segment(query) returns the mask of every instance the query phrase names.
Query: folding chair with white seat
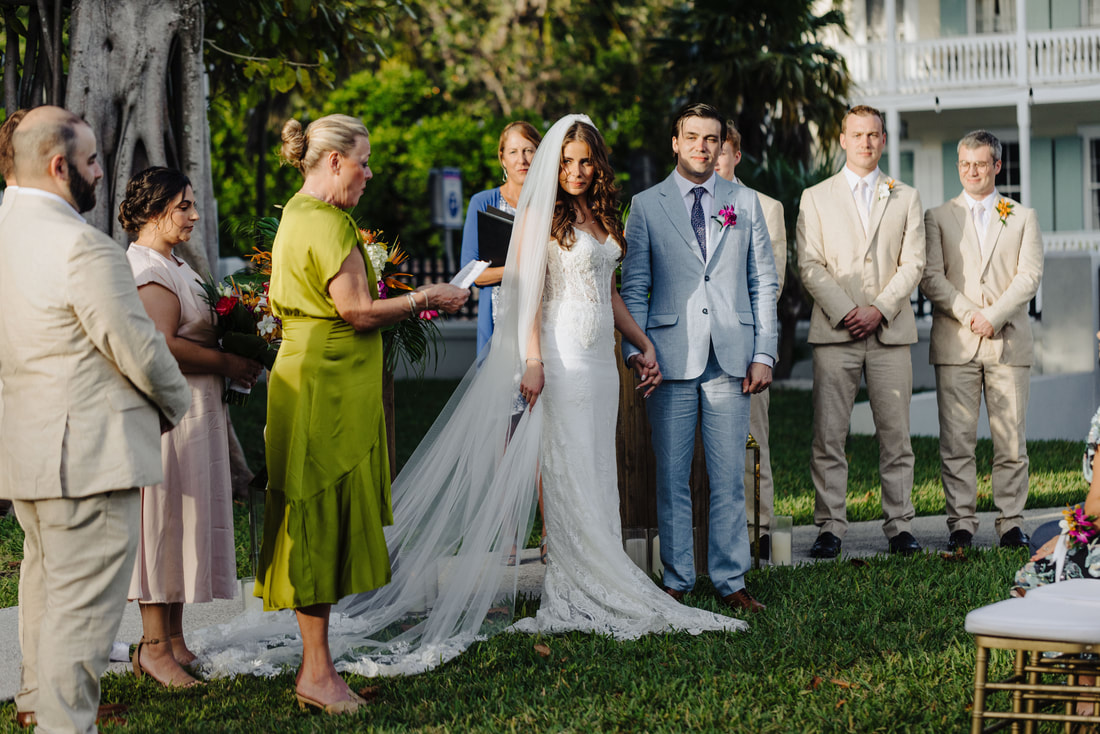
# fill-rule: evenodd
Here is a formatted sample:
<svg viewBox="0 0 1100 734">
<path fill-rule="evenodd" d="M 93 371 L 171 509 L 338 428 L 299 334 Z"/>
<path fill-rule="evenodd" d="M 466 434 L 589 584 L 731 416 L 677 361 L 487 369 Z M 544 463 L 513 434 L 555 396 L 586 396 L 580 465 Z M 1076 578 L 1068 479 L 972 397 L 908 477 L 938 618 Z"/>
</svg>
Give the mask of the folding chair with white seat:
<svg viewBox="0 0 1100 734">
<path fill-rule="evenodd" d="M 1091 579 L 1075 579 L 1030 590 L 1025 597 L 1006 600 L 971 611 L 966 617 L 965 630 L 976 638 L 976 659 L 974 701 L 972 712 L 972 734 L 999 730 L 1012 721 L 1012 732 L 1020 731 L 1020 722 L 1024 723 L 1023 732 L 1034 732 L 1039 721 L 1064 722 L 1067 733 L 1074 723 L 1100 723 L 1100 715 L 1080 716 L 1075 713 L 1075 703 L 1083 701 L 1100 702 L 1100 685 L 1080 685 L 1080 675 L 1100 677 L 1100 583 Z M 1016 651 L 1013 675 L 1001 682 L 989 682 L 987 678 L 989 649 L 1006 649 Z M 987 692 L 1010 692 L 1010 710 L 988 710 Z M 1002 720 L 988 729 L 983 728 L 986 719 Z M 1062 702 L 1062 714 L 1050 709 L 1050 704 Z"/>
</svg>

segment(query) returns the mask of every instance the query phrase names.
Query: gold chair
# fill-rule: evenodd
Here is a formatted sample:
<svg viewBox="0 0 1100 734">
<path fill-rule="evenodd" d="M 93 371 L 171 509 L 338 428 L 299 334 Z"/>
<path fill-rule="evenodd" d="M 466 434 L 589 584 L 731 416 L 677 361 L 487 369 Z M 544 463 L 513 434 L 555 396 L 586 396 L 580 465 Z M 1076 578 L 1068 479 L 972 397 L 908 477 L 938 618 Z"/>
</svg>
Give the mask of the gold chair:
<svg viewBox="0 0 1100 734">
<path fill-rule="evenodd" d="M 1068 734 L 1075 724 L 1100 724 L 1100 626 L 1100 584 L 1093 580 L 1078 579 L 1032 589 L 1024 598 L 1010 599 L 971 611 L 966 617 L 965 628 L 976 640 L 976 661 L 971 733 L 1000 731 L 1010 725 L 1012 732 L 1036 732 L 1039 722 L 1061 722 Z M 987 677 L 991 649 L 1014 650 L 1015 656 L 1012 674 L 1004 680 L 990 682 Z M 1080 702 L 1092 702 L 1097 705 L 1092 716 L 1077 715 L 1075 705 Z M 1094 682 L 1085 684 L 1080 681 L 1083 676 L 1092 677 Z M 997 721 L 987 728 L 986 720 Z"/>
</svg>

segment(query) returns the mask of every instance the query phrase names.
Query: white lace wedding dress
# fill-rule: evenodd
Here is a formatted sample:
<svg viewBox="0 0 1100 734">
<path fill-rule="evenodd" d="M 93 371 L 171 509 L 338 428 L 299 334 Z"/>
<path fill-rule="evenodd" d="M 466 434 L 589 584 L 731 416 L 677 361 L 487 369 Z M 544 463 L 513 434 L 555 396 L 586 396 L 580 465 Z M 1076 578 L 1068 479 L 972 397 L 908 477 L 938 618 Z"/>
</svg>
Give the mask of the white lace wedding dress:
<svg viewBox="0 0 1100 734">
<path fill-rule="evenodd" d="M 538 616 L 518 621 L 513 628 L 520 631 L 593 631 L 624 639 L 675 629 L 696 633 L 706 630 L 734 630 L 746 628 L 745 622 L 679 604 L 661 590 L 624 552 L 621 538 L 615 444 L 619 389 L 611 298 L 612 277 L 621 253 L 613 238 L 602 243 L 579 229 L 573 247 L 567 251 L 552 243 L 547 254 L 547 274 L 542 305 L 541 350 L 545 366 L 544 409 L 541 467 L 549 556 Z"/>
</svg>

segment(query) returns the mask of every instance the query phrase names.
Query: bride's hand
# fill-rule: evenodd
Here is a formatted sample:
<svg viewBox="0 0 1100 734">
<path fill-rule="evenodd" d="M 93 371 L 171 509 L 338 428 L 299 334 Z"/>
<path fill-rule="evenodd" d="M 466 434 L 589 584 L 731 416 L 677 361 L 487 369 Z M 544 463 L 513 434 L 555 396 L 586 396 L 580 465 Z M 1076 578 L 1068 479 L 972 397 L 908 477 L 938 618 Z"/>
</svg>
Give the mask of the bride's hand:
<svg viewBox="0 0 1100 734">
<path fill-rule="evenodd" d="M 643 397 L 648 398 L 659 385 L 663 379 L 656 357 L 655 349 L 651 343 L 643 352 L 635 357 L 632 362 L 640 381 L 635 390 L 646 388 Z"/>
<path fill-rule="evenodd" d="M 520 391 L 522 396 L 529 405 L 529 409 L 533 409 L 536 402 L 543 389 L 545 382 L 544 371 L 542 363 L 533 359 L 529 359 L 520 386 Z"/>
</svg>

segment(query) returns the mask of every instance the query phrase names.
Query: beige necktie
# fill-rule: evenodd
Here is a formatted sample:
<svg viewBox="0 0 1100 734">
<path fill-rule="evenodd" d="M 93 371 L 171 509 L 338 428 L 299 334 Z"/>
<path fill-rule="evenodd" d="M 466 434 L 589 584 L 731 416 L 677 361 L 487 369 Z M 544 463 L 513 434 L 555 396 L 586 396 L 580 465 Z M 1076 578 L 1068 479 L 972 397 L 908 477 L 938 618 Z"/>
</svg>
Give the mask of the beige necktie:
<svg viewBox="0 0 1100 734">
<path fill-rule="evenodd" d="M 865 233 L 869 231 L 869 206 L 868 199 L 869 185 L 865 179 L 861 179 L 857 185 L 855 198 L 857 208 Z"/>
<path fill-rule="evenodd" d="M 984 254 L 984 240 L 986 232 L 986 210 L 984 206 L 979 203 L 973 206 L 972 213 L 973 220 L 981 252 Z"/>
</svg>

